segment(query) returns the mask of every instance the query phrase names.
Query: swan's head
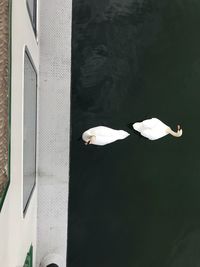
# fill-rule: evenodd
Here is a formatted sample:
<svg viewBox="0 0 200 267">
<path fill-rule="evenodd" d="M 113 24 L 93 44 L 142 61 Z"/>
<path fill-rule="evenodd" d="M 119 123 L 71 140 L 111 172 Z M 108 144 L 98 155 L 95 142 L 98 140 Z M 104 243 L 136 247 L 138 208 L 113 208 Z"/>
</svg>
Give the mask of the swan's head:
<svg viewBox="0 0 200 267">
<path fill-rule="evenodd" d="M 179 124 L 177 127 L 177 137 L 181 137 L 183 133 L 183 131 L 180 126 Z"/>
<path fill-rule="evenodd" d="M 85 138 L 85 145 L 94 144 L 92 143 L 96 140 L 96 136 L 94 135 L 90 135 L 92 136 L 88 136 L 86 140 Z"/>
</svg>

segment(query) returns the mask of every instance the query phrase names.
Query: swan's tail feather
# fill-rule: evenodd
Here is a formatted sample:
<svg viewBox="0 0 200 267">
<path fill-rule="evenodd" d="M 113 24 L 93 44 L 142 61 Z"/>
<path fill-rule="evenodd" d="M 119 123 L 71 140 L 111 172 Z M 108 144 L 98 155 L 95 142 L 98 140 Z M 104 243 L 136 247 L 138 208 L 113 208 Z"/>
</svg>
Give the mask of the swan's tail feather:
<svg viewBox="0 0 200 267">
<path fill-rule="evenodd" d="M 123 139 L 127 138 L 130 134 L 127 132 L 123 130 L 120 130 L 120 138 L 118 139 Z"/>
<path fill-rule="evenodd" d="M 137 122 L 132 125 L 134 130 L 139 131 L 140 131 L 141 127 L 141 123 Z"/>
</svg>

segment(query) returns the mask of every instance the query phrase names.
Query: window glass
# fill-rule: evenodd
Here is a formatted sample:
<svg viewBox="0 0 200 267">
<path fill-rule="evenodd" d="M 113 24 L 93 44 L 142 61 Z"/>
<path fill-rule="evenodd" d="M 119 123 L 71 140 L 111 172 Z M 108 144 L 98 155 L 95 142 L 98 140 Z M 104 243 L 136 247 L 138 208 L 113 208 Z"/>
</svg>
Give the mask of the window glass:
<svg viewBox="0 0 200 267">
<path fill-rule="evenodd" d="M 27 0 L 27 5 L 29 14 L 31 21 L 35 34 L 36 34 L 37 18 L 36 20 L 37 16 L 37 0 Z"/>
<path fill-rule="evenodd" d="M 29 56 L 26 51 L 24 61 L 24 116 L 23 149 L 23 173 L 24 177 L 23 186 L 23 208 L 25 212 L 25 210 L 29 200 L 35 184 L 36 176 L 36 136 L 37 114 L 37 74 L 32 64 Z"/>
</svg>

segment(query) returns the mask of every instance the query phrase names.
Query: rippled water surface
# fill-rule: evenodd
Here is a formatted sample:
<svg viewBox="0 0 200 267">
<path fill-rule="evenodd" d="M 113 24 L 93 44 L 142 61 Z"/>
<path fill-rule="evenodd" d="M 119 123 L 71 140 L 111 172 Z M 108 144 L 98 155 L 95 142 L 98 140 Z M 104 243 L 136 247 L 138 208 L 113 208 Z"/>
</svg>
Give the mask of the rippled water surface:
<svg viewBox="0 0 200 267">
<path fill-rule="evenodd" d="M 200 142 L 199 110 L 200 92 L 200 1 L 194 0 L 83 0 L 73 0 L 72 79 L 71 97 L 72 101 L 72 124 L 69 208 L 68 249 L 68 267 L 195 267 L 200 266 Z M 153 142 L 142 138 L 134 133 L 128 126 L 129 123 L 156 116 L 174 129 L 179 122 L 182 126 L 184 133 L 180 140 L 169 136 Z M 80 139 L 82 132 L 99 124 L 128 131 L 131 135 L 126 139 L 103 147 L 93 146 L 85 146 Z"/>
</svg>

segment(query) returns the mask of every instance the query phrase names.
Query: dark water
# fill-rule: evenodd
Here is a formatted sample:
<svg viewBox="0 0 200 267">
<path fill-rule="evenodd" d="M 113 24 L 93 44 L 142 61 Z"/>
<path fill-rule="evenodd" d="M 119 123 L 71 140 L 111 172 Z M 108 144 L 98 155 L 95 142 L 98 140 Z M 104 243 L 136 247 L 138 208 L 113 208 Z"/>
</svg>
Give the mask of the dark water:
<svg viewBox="0 0 200 267">
<path fill-rule="evenodd" d="M 68 252 L 68 267 L 195 267 L 200 266 L 200 140 L 199 134 L 200 68 L 200 1 L 191 0 L 73 0 L 72 107 L 72 128 L 71 147 Z M 178 139 L 168 136 L 153 142 L 138 136 L 128 127 L 129 123 L 156 116 L 173 128 L 180 122 L 184 132 L 183 137 Z M 126 139 L 103 147 L 93 146 L 85 147 L 80 137 L 84 130 L 99 125 L 103 125 L 128 131 L 131 135 Z"/>
</svg>

